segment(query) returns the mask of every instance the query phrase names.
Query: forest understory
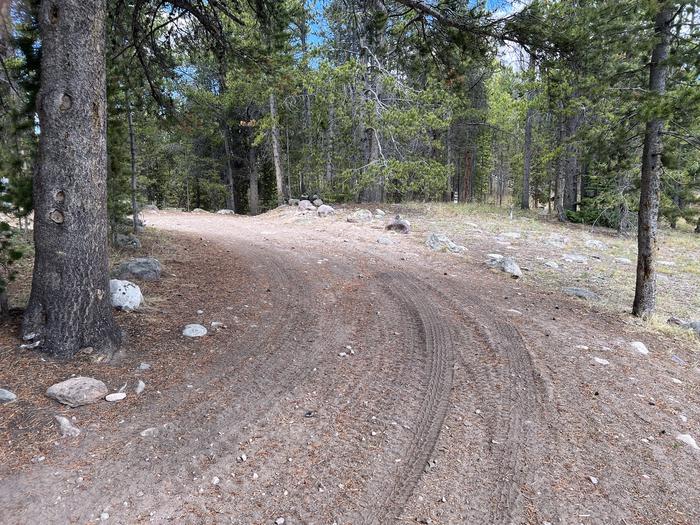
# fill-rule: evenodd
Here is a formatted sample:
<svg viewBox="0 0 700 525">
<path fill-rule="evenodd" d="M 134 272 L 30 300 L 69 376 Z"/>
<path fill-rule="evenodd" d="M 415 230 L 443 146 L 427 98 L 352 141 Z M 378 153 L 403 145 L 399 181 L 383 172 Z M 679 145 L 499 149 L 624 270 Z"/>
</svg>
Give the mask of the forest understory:
<svg viewBox="0 0 700 525">
<path fill-rule="evenodd" d="M 137 312 L 116 314 L 126 342 L 112 363 L 97 363 L 85 354 L 64 362 L 30 350 L 19 350 L 19 316 L 0 331 L 0 385 L 17 393 L 18 401 L 2 406 L 0 465 L 0 514 L 3 523 L 241 523 L 628 524 L 698 524 L 700 452 L 678 436 L 700 437 L 700 346 L 690 332 L 665 324 L 668 316 L 686 317 L 698 311 L 700 252 L 691 232 L 662 231 L 659 294 L 656 320 L 644 322 L 628 314 L 634 276 L 635 241 L 598 227 L 552 223 L 532 214 L 514 215 L 487 207 L 438 204 L 384 206 L 388 218 L 399 212 L 413 224 L 410 235 L 387 233 L 382 218 L 355 225 L 344 220 L 353 207 L 339 207 L 336 216 L 322 219 L 286 206 L 256 217 L 158 211 L 144 213 L 147 229 L 141 250 L 112 253 L 113 263 L 131 256 L 156 256 L 165 268 L 160 282 L 140 283 L 147 303 Z M 126 382 L 127 399 L 117 403 L 100 402 L 70 410 L 45 397 L 46 387 L 74 375 L 96 377 L 116 393 Z M 513 256 L 524 270 L 518 281 L 485 265 L 489 253 Z M 424 243 L 429 232 L 444 233 L 467 250 L 461 255 L 431 251 Z M 30 261 L 24 259 L 18 280 L 10 286 L 10 299 L 16 307 L 27 301 Z M 181 336 L 183 325 L 224 323 L 199 340 Z M 54 416 L 67 415 L 82 432 L 78 437 L 61 438 Z M 566 287 L 587 288 L 600 299 L 588 302 L 565 295 Z M 139 396 L 132 391 L 139 378 L 147 385 Z M 649 355 L 636 352 L 634 342 L 644 343 Z"/>
</svg>

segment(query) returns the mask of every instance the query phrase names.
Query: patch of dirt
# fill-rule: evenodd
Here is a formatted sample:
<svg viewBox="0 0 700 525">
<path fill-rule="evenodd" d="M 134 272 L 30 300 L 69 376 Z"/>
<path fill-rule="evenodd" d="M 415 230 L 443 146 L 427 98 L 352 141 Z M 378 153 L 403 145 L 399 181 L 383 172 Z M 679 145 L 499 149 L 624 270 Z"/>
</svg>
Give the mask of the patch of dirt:
<svg viewBox="0 0 700 525">
<path fill-rule="evenodd" d="M 6 523 L 95 523 L 105 511 L 114 523 L 273 523 L 280 517 L 287 523 L 416 523 L 688 524 L 700 522 L 699 453 L 675 438 L 679 432 L 700 438 L 699 359 L 692 342 L 642 330 L 627 317 L 541 287 L 526 278 L 516 281 L 486 268 L 481 252 L 464 256 L 430 252 L 424 245 L 426 225 L 414 218 L 417 234 L 389 234 L 393 245 L 377 244 L 384 223 L 348 224 L 342 209 L 336 218 L 321 219 L 286 208 L 255 218 L 160 212 L 145 215 L 153 229 L 144 251 L 160 258 L 166 272 L 161 282 L 142 284 L 148 307 L 138 313 L 118 315 L 128 337 L 123 359 L 111 364 L 53 362 L 33 352 L 19 351 L 10 330 L 3 330 L 0 384 L 18 393 L 19 402 L 0 407 L 5 420 L 0 475 L 0 515 L 12 517 Z M 112 391 L 128 382 L 126 401 L 66 409 L 42 396 L 47 386 L 74 373 L 105 379 Z M 199 340 L 187 340 L 179 334 L 184 323 L 222 321 L 228 327 Z M 83 432 L 78 438 L 60 439 L 52 419 L 54 412 L 73 416 Z M 629 342 L 642 340 L 651 351 L 646 357 L 633 352 Z M 137 377 L 147 382 L 142 396 L 131 393 Z M 136 370 L 142 360 L 152 365 L 149 371 Z"/>
</svg>

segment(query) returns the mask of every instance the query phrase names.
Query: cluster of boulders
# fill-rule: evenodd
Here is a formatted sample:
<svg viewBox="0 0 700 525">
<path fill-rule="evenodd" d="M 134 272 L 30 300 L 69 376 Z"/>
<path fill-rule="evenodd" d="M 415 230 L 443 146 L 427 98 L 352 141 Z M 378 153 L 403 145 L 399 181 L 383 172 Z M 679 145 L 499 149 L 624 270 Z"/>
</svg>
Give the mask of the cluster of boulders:
<svg viewBox="0 0 700 525">
<path fill-rule="evenodd" d="M 291 206 L 296 206 L 299 212 L 303 214 L 312 213 L 316 213 L 318 217 L 322 217 L 323 218 L 335 215 L 335 210 L 332 206 L 325 204 L 323 200 L 316 195 L 315 195 L 310 198 L 306 196 L 301 199 L 289 199 L 287 203 Z"/>
</svg>

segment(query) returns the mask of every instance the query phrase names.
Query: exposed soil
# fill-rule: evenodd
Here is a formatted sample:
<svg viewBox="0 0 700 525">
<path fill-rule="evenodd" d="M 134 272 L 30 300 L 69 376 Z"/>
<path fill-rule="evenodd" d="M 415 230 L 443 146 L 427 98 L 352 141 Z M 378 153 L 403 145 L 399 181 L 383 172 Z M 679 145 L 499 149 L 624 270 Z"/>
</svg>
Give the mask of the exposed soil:
<svg viewBox="0 0 700 525">
<path fill-rule="evenodd" d="M 143 250 L 161 258 L 166 274 L 160 282 L 142 284 L 148 305 L 138 313 L 118 315 L 128 337 L 123 358 L 106 366 L 83 358 L 67 365 L 20 349 L 11 329 L 2 334 L 0 385 L 16 392 L 21 400 L 1 407 L 3 445 L 0 472 L 0 522 L 9 523 L 93 523 L 108 512 L 108 523 L 210 523 L 271 524 L 283 517 L 286 524 L 432 523 L 439 524 L 700 524 L 700 452 L 676 439 L 678 432 L 700 438 L 700 368 L 692 344 L 644 331 L 611 312 L 487 269 L 480 259 L 428 251 L 422 234 L 390 234 L 393 245 L 379 245 L 382 223 L 351 225 L 342 216 L 324 220 L 283 209 L 255 218 L 160 212 L 146 215 L 147 223 L 157 229 Z M 68 409 L 42 396 L 47 386 L 74 373 L 103 379 L 113 391 L 142 377 L 147 389 L 122 401 Z M 184 323 L 222 321 L 227 327 L 195 341 L 179 335 Z M 59 438 L 53 414 L 73 415 L 82 432 L 77 438 Z M 651 351 L 646 357 L 633 352 L 630 341 L 643 341 Z M 139 435 L 146 428 L 155 428 L 150 437 Z M 152 369 L 136 370 L 144 360 Z"/>
</svg>

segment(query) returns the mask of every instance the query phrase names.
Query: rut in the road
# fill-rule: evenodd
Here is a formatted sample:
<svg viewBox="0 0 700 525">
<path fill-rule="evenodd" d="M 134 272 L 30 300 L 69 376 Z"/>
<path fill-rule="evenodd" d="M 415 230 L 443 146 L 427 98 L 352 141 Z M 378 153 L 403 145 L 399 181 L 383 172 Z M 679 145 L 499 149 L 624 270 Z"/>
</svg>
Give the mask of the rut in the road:
<svg viewBox="0 0 700 525">
<path fill-rule="evenodd" d="M 408 447 L 404 452 L 402 467 L 384 485 L 384 490 L 372 504 L 370 508 L 362 517 L 364 523 L 383 524 L 398 517 L 404 507 L 432 454 L 447 412 L 452 382 L 453 366 L 453 345 L 450 331 L 440 319 L 434 305 L 425 299 L 425 291 L 412 283 L 412 279 L 404 274 L 379 274 L 378 278 L 396 304 L 399 311 L 404 312 L 415 326 L 418 334 L 418 344 L 427 364 L 427 368 L 423 372 L 424 377 L 406 378 L 406 381 L 413 381 L 415 389 L 421 389 L 422 400 L 419 412 L 415 415 L 416 423 L 414 434 Z"/>
</svg>

